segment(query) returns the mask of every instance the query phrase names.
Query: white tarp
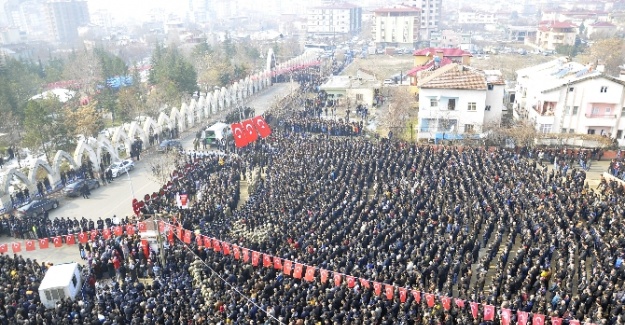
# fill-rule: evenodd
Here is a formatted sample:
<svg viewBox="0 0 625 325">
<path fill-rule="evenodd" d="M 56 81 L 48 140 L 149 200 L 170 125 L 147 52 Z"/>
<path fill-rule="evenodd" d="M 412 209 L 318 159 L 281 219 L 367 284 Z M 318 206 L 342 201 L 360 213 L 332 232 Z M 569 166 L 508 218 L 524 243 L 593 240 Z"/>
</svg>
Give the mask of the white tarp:
<svg viewBox="0 0 625 325">
<path fill-rule="evenodd" d="M 65 264 L 54 265 L 48 269 L 39 287 L 39 293 L 42 304 L 47 308 L 54 308 L 57 301 L 67 298 L 75 299 L 76 296 L 80 291 L 82 283 L 80 269 L 78 263 L 69 263 Z"/>
</svg>

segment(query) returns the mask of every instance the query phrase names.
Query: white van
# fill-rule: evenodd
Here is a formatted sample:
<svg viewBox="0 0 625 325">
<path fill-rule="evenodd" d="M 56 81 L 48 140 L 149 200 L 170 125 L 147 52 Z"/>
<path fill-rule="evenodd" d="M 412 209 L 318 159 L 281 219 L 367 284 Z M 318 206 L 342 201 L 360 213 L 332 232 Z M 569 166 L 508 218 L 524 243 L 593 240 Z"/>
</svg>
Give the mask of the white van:
<svg viewBox="0 0 625 325">
<path fill-rule="evenodd" d="M 57 302 L 67 298 L 74 300 L 80 291 L 82 286 L 81 271 L 78 263 L 68 263 L 66 264 L 62 264 L 54 265 L 48 269 L 39 287 L 39 294 L 42 304 L 49 309 L 55 308 L 56 301 Z"/>
<path fill-rule="evenodd" d="M 201 138 L 205 141 L 210 145 L 216 145 L 219 141 L 220 143 L 223 139 L 227 139 L 230 135 L 231 137 L 231 132 L 230 125 L 225 123 L 218 122 L 213 125 L 209 127 L 202 131 Z"/>
</svg>

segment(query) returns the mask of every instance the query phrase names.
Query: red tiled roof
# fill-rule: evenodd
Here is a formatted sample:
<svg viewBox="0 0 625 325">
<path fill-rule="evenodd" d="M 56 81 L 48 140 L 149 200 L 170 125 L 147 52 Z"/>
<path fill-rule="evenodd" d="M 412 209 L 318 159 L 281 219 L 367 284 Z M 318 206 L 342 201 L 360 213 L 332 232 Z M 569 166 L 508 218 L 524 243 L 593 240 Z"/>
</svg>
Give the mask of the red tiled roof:
<svg viewBox="0 0 625 325">
<path fill-rule="evenodd" d="M 430 60 L 429 62 L 423 65 L 415 67 L 410 70 L 406 73 L 409 76 L 415 76 L 418 72 L 427 70 L 433 67 L 434 65 L 434 60 Z M 451 59 L 444 57 L 441 61 L 440 66 L 444 66 L 453 62 Z"/>
<path fill-rule="evenodd" d="M 464 55 L 471 55 L 470 52 L 465 51 L 458 48 L 423 48 L 425 49 L 420 49 L 415 51 L 412 56 L 424 56 L 428 55 L 428 53 L 431 55 L 435 55 L 438 51 L 442 51 L 444 57 L 460 57 Z"/>
<path fill-rule="evenodd" d="M 541 21 L 539 24 L 540 27 L 555 28 L 574 28 L 579 27 L 569 21 Z"/>
<path fill-rule="evenodd" d="M 595 27 L 617 27 L 613 24 L 608 22 L 596 22 L 592 24 L 590 24 L 590 26 Z"/>
<path fill-rule="evenodd" d="M 475 90 L 487 90 L 487 85 L 485 75 L 477 71 L 465 68 L 461 65 L 451 64 L 433 71 L 424 71 L 419 85 L 421 88 L 448 89 Z"/>
<path fill-rule="evenodd" d="M 375 13 L 384 13 L 399 12 L 403 12 L 420 13 L 421 9 L 416 7 L 412 7 L 403 5 L 399 5 L 401 6 L 385 8 L 380 8 L 372 11 Z"/>
</svg>

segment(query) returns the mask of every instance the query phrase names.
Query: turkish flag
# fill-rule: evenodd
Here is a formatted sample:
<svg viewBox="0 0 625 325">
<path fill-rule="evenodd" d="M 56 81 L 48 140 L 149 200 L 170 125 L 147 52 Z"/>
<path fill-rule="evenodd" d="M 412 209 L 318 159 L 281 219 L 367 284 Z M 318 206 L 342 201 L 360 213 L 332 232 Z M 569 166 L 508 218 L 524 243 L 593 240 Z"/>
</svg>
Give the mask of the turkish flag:
<svg viewBox="0 0 625 325">
<path fill-rule="evenodd" d="M 121 226 L 118 226 L 114 227 L 113 231 L 116 236 L 120 236 L 123 235 L 123 230 Z"/>
<path fill-rule="evenodd" d="M 8 251 L 8 244 L 0 244 L 0 253 L 7 253 Z"/>
<path fill-rule="evenodd" d="M 336 286 L 340 286 L 342 282 L 342 275 L 340 273 L 334 272 L 333 277 L 335 285 Z"/>
<path fill-rule="evenodd" d="M 75 244 L 75 238 L 73 234 L 71 234 L 66 236 L 66 243 L 67 245 L 71 245 Z"/>
<path fill-rule="evenodd" d="M 517 312 L 517 320 L 519 325 L 526 325 L 528 320 L 528 312 L 518 311 Z M 579 325 L 578 323 L 577 325 Z"/>
<path fill-rule="evenodd" d="M 554 325 L 562 325 L 562 318 L 554 317 L 549 318 L 551 319 L 551 324 Z M 508 324 L 503 324 L 506 325 Z"/>
<path fill-rule="evenodd" d="M 354 277 L 352 276 L 346 276 L 347 284 L 348 288 L 352 288 L 355 287 L 356 282 Z"/>
<path fill-rule="evenodd" d="M 440 298 L 444 309 L 446 310 L 450 310 L 451 306 L 451 298 L 449 297 L 444 296 Z"/>
<path fill-rule="evenodd" d="M 146 232 L 147 230 L 147 224 L 144 222 L 139 222 L 138 225 L 139 232 Z"/>
<path fill-rule="evenodd" d="M 34 251 L 35 249 L 35 241 L 33 240 L 28 240 L 25 242 L 26 250 L 27 251 Z"/>
<path fill-rule="evenodd" d="M 360 281 L 361 287 L 369 289 L 370 287 L 369 281 L 365 279 L 361 278 L 358 280 Z"/>
<path fill-rule="evenodd" d="M 474 302 L 470 302 L 470 306 L 472 314 L 474 319 L 477 319 L 478 317 L 478 303 Z"/>
<path fill-rule="evenodd" d="M 465 306 L 465 301 L 461 299 L 456 298 L 455 301 L 456 305 L 460 308 L 464 308 Z"/>
<path fill-rule="evenodd" d="M 257 140 L 258 138 L 258 134 L 255 127 L 254 126 L 254 122 L 250 119 L 241 122 L 246 139 L 247 143 L 248 144 L 253 142 Z"/>
<path fill-rule="evenodd" d="M 533 314 L 532 323 L 532 325 L 544 325 L 545 321 L 545 315 L 539 314 Z"/>
<path fill-rule="evenodd" d="M 222 243 L 222 250 L 224 255 L 230 255 L 230 247 L 227 243 L 223 242 Z"/>
<path fill-rule="evenodd" d="M 282 263 L 280 258 L 278 257 L 274 257 L 273 260 L 274 269 L 281 270 L 282 270 Z"/>
<path fill-rule="evenodd" d="M 236 148 L 241 148 L 246 146 L 248 144 L 247 139 L 246 132 L 244 132 L 244 128 L 242 124 L 240 123 L 235 123 L 231 124 L 231 129 L 235 143 Z"/>
<path fill-rule="evenodd" d="M 96 240 L 98 235 L 98 231 L 94 229 L 90 231 L 90 238 L 93 242 L 94 241 Z"/>
<path fill-rule="evenodd" d="M 254 266 L 258 266 L 260 261 L 260 253 L 255 251 L 253 251 L 252 254 L 252 265 Z"/>
<path fill-rule="evenodd" d="M 200 235 L 201 236 L 196 236 L 196 245 L 200 247 L 201 246 L 203 246 L 204 241 L 202 236 Z"/>
<path fill-rule="evenodd" d="M 265 138 L 270 135 L 272 131 L 271 130 L 269 126 L 263 118 L 262 116 L 257 116 L 252 119 L 252 120 L 256 129 L 258 132 L 261 138 Z"/>
<path fill-rule="evenodd" d="M 192 234 L 190 230 L 185 230 L 184 233 L 184 237 L 183 239 L 184 243 L 189 244 L 191 243 L 192 239 Z"/>
<path fill-rule="evenodd" d="M 204 244 L 203 246 L 210 249 L 212 248 L 212 239 L 206 236 L 202 236 Z"/>
<path fill-rule="evenodd" d="M 400 301 L 401 303 L 405 303 L 407 298 L 407 289 L 405 288 L 400 287 L 398 290 L 399 290 Z"/>
<path fill-rule="evenodd" d="M 49 242 L 48 238 L 41 238 L 43 239 L 39 239 L 39 248 L 42 249 L 47 249 L 49 246 Z"/>
<path fill-rule="evenodd" d="M 420 304 L 421 300 L 421 292 L 414 290 L 412 290 L 413 298 L 414 298 L 416 303 L 419 304 Z"/>
<path fill-rule="evenodd" d="M 166 225 L 165 222 L 161 221 L 159 221 L 158 225 L 158 229 L 159 233 L 161 233 L 165 232 Z"/>
<path fill-rule="evenodd" d="M 242 249 L 243 262 L 246 263 L 248 262 L 250 258 L 249 255 L 249 250 L 245 248 Z"/>
<path fill-rule="evenodd" d="M 303 278 L 302 277 L 303 269 L 303 265 L 298 263 L 296 263 L 295 266 L 293 273 L 293 277 L 299 279 Z"/>
<path fill-rule="evenodd" d="M 580 325 L 580 324 L 579 320 L 575 320 L 571 319 L 570 321 L 569 319 L 569 324 L 572 325 Z"/>
<path fill-rule="evenodd" d="M 184 229 L 181 227 L 176 227 L 176 236 L 181 240 L 183 240 L 184 234 Z"/>
<path fill-rule="evenodd" d="M 511 318 L 512 314 L 510 309 L 502 308 L 501 311 L 501 324 L 504 325 L 511 325 Z"/>
<path fill-rule="evenodd" d="M 495 307 L 491 305 L 484 305 L 484 311 L 483 309 L 484 316 L 484 320 L 489 321 L 493 321 L 494 319 L 495 311 Z M 537 325 L 535 324 L 534 324 L 532 325 Z"/>
<path fill-rule="evenodd" d="M 381 283 L 376 282 L 375 281 L 373 285 L 375 294 L 379 296 L 381 293 L 382 286 Z"/>
<path fill-rule="evenodd" d="M 129 236 L 133 236 L 135 233 L 134 225 L 133 224 L 130 224 L 126 225 L 126 234 Z"/>
<path fill-rule="evenodd" d="M 78 234 L 78 239 L 79 243 L 83 243 L 83 244 L 88 242 L 88 235 L 86 233 L 82 232 Z"/>
<path fill-rule="evenodd" d="M 269 254 L 264 254 L 263 257 L 263 266 L 267 268 L 268 268 L 272 267 L 273 263 L 272 262 L 272 256 L 268 255 Z"/>
<path fill-rule="evenodd" d="M 435 296 L 432 294 L 427 294 L 425 295 L 426 299 L 426 302 L 429 307 L 433 307 L 435 304 Z"/>
<path fill-rule="evenodd" d="M 394 286 L 387 284 L 385 286 L 385 290 L 386 296 L 388 300 L 393 300 L 394 296 Z"/>
<path fill-rule="evenodd" d="M 212 247 L 215 252 L 221 252 L 221 244 L 219 240 L 213 238 Z"/>
<path fill-rule="evenodd" d="M 240 254 L 241 254 L 240 250 L 238 246 L 234 246 L 233 249 L 233 253 L 235 260 L 239 260 L 241 258 Z"/>
<path fill-rule="evenodd" d="M 106 240 L 111 238 L 111 231 L 108 227 L 107 229 L 103 229 L 102 234 L 103 238 Z"/>
<path fill-rule="evenodd" d="M 283 265 L 283 270 L 284 274 L 289 276 L 291 275 L 292 267 L 292 262 L 290 260 L 286 260 L 285 258 Z"/>
<path fill-rule="evenodd" d="M 311 266 L 307 266 L 305 274 L 305 280 L 309 282 L 313 282 L 315 278 L 315 267 Z"/>
<path fill-rule="evenodd" d="M 54 246 L 57 247 L 62 247 L 63 242 L 61 237 L 59 236 L 53 238 Z"/>
<path fill-rule="evenodd" d="M 324 269 L 320 269 L 320 273 L 321 283 L 323 284 L 327 283 L 327 282 L 329 275 L 329 271 Z"/>
<path fill-rule="evenodd" d="M 12 246 L 12 250 L 14 254 L 15 253 L 21 252 L 21 243 L 17 242 L 13 242 L 11 246 Z"/>
</svg>

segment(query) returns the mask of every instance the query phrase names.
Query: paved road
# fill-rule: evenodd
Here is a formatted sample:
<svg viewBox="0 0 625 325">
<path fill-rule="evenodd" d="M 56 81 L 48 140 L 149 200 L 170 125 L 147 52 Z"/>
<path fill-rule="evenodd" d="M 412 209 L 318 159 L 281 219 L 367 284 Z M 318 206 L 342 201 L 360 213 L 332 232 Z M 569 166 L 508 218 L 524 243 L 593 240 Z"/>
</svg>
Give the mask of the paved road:
<svg viewBox="0 0 625 325">
<path fill-rule="evenodd" d="M 118 177 L 112 183 L 93 190 L 89 199 L 77 198 L 61 199 L 60 207 L 50 213 L 50 218 L 65 217 L 82 219 L 83 215 L 87 219 L 96 220 L 113 216 L 124 217 L 132 214 L 131 202 L 134 197 L 141 198 L 147 193 L 151 193 L 158 190 L 162 184 L 158 184 L 150 177 L 151 171 L 148 161 L 159 158 L 158 152 L 143 156 L 141 160 L 136 162 L 136 168 L 129 173 L 130 178 L 125 174 Z M 80 262 L 78 245 L 67 246 L 42 250 L 38 249 L 28 252 L 24 252 L 24 243 L 22 239 L 22 250 L 21 254 L 28 258 L 33 258 L 39 261 L 46 261 L 55 263 Z M 277 84 L 252 98 L 249 102 L 243 105 L 255 108 L 257 114 L 262 114 L 275 103 L 278 98 L 282 98 L 291 92 L 291 84 Z M 189 130 L 183 134 L 182 143 L 185 149 L 192 149 L 192 143 L 196 130 Z M 8 243 L 9 245 L 15 240 L 11 237 L 0 236 L 0 244 Z M 12 253 L 10 247 L 8 253 Z"/>
</svg>

